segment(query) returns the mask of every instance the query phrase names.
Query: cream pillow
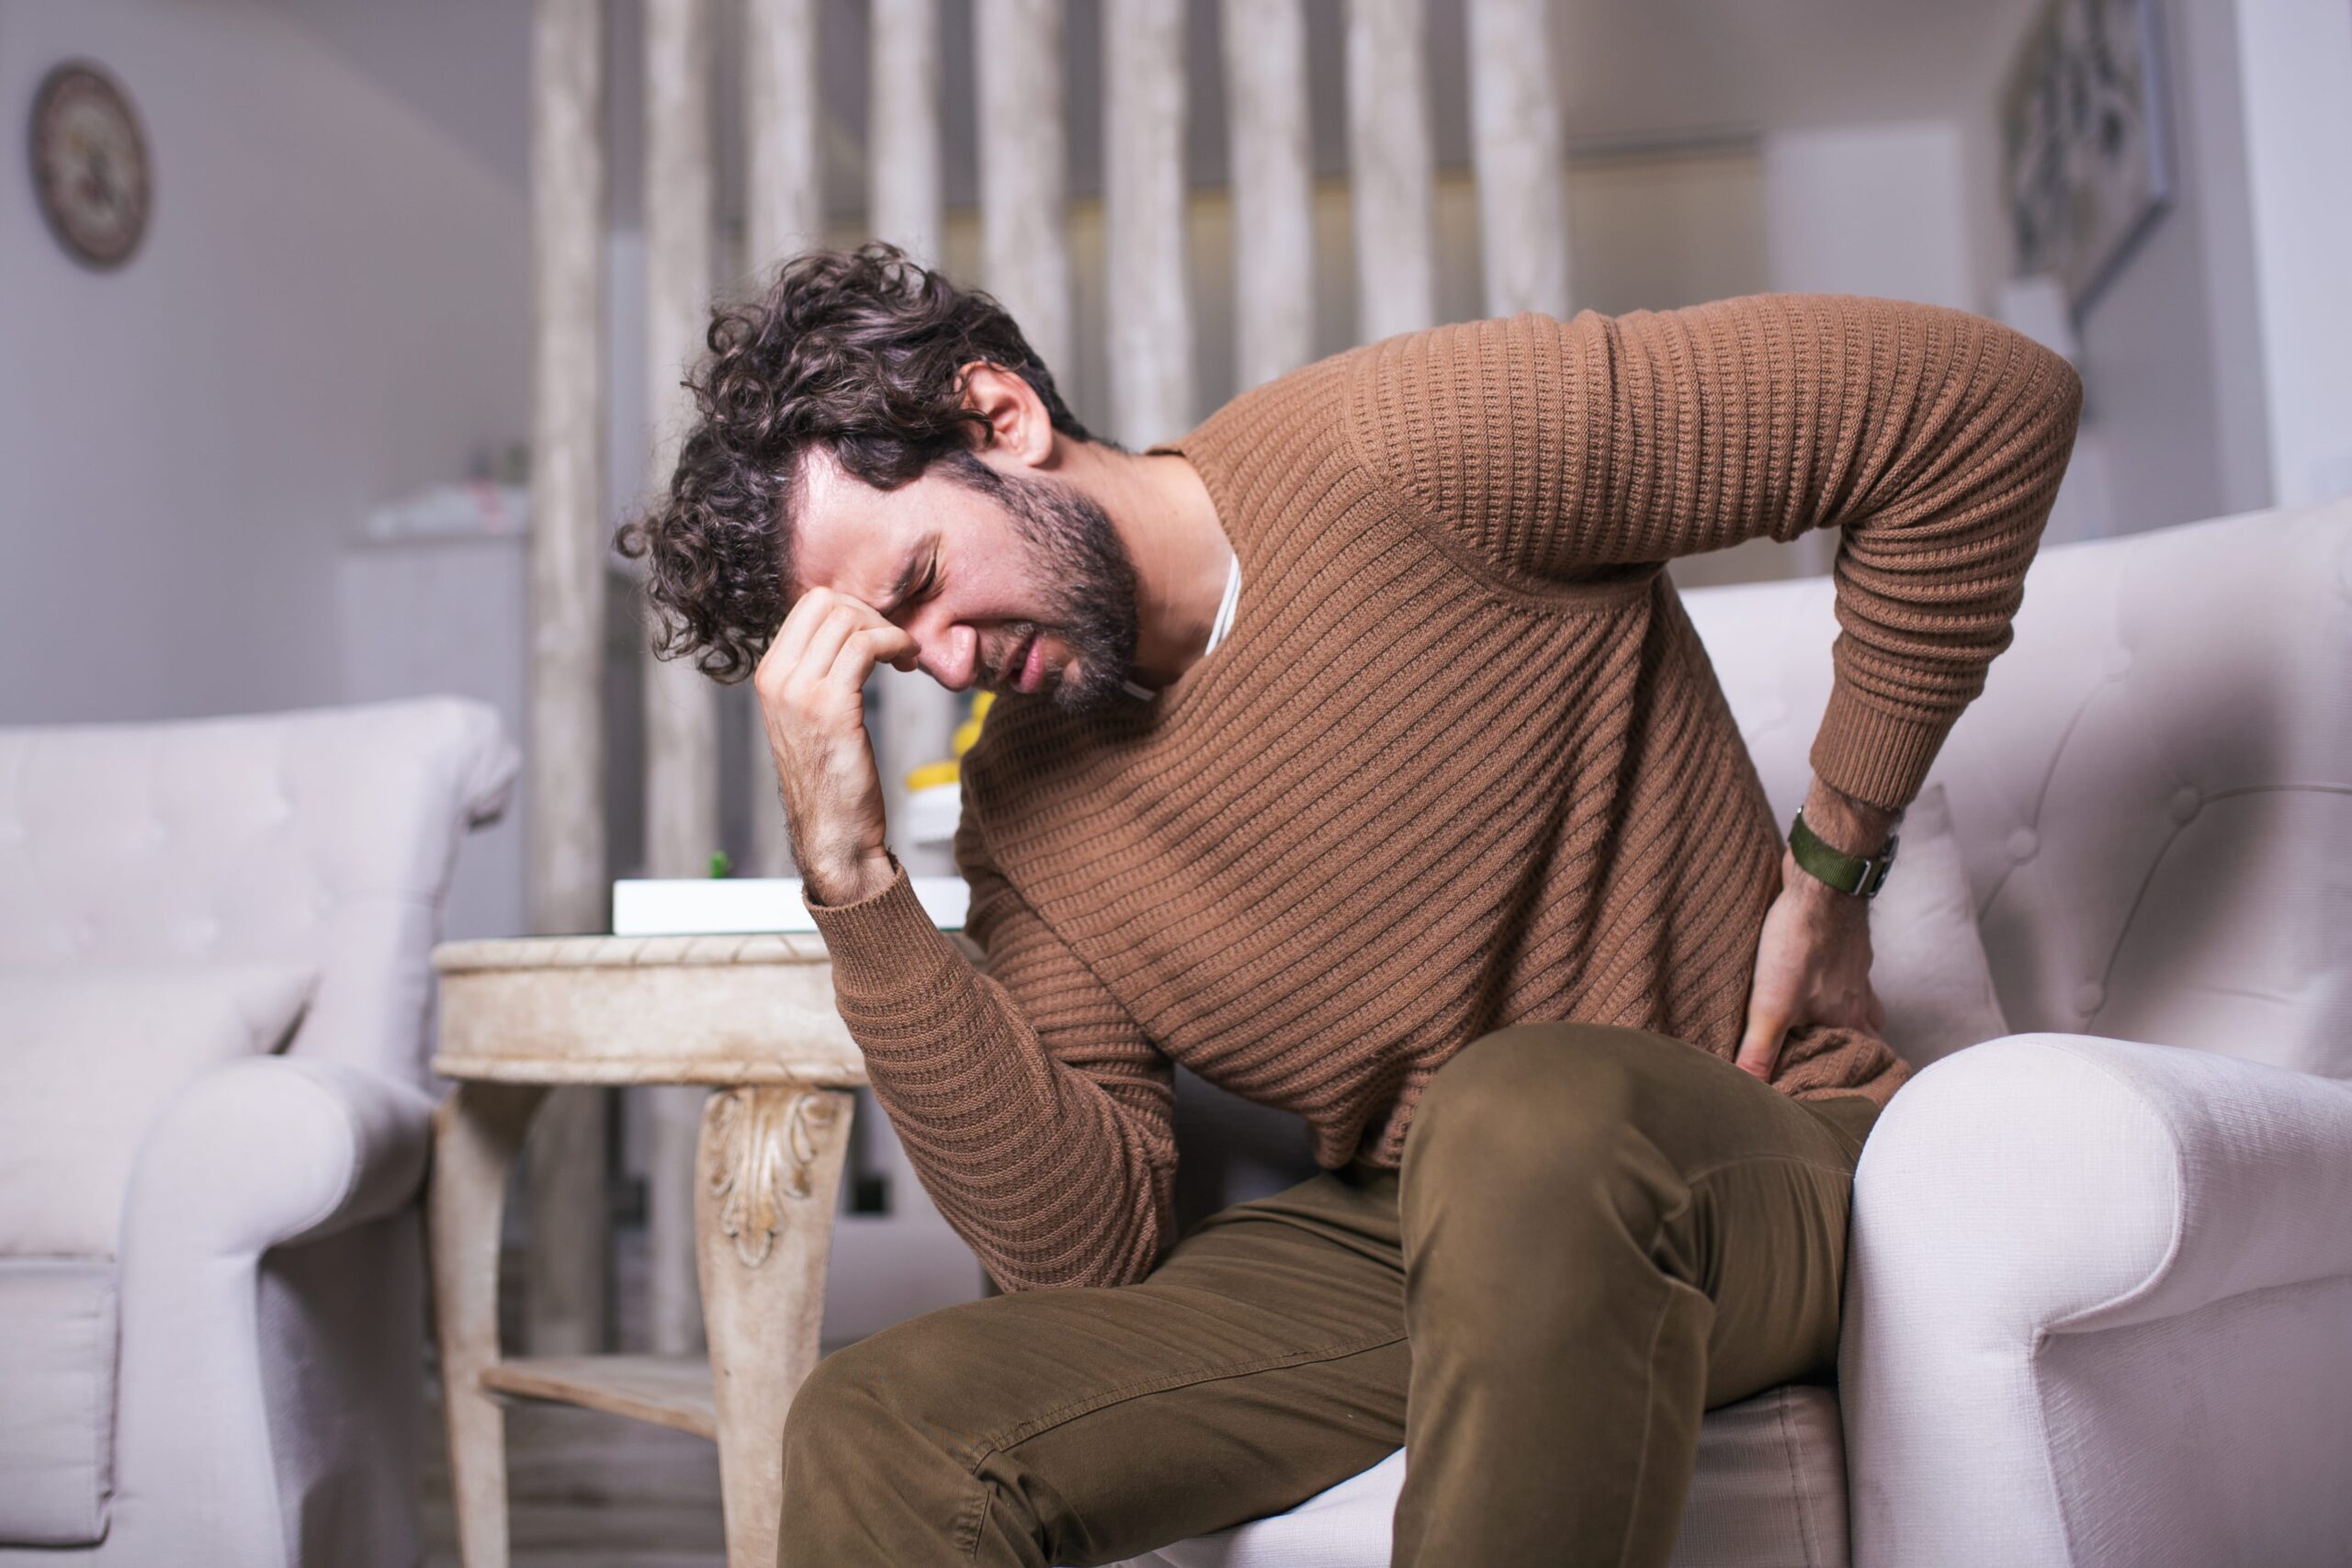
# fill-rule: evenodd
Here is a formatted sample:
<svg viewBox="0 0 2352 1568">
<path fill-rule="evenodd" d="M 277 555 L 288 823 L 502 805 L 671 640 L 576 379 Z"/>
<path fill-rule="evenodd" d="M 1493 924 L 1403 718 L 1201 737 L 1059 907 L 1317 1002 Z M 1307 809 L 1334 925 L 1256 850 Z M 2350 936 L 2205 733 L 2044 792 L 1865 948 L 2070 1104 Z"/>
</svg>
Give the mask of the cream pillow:
<svg viewBox="0 0 2352 1568">
<path fill-rule="evenodd" d="M 1996 994 L 1942 783 L 1924 787 L 1904 815 L 1894 866 L 1868 912 L 1873 954 L 1871 981 L 1887 1013 L 1882 1036 L 1909 1065 L 1919 1068 L 1960 1048 L 2010 1033 Z"/>
<path fill-rule="evenodd" d="M 59 973 L 0 972 L 0 1254 L 112 1255 L 131 1166 L 150 1122 L 180 1089 L 208 1067 L 242 1056 L 272 1052 L 284 1044 L 315 983 L 315 970 L 298 965 L 240 964 L 172 967 L 118 967 Z"/>
</svg>

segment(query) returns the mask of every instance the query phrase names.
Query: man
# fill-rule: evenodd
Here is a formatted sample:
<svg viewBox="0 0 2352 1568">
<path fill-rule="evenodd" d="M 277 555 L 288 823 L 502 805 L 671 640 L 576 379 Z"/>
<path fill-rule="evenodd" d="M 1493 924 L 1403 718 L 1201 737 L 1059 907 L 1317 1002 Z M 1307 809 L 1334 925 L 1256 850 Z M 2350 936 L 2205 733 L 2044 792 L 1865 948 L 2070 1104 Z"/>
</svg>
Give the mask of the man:
<svg viewBox="0 0 2352 1568">
<path fill-rule="evenodd" d="M 667 651 L 757 685 L 810 907 L 833 955 L 837 1002 L 927 1189 L 1008 1294 L 922 1316 L 830 1357 L 795 1402 L 784 1452 L 786 1566 L 1100 1563 L 1289 1506 L 1406 1447 L 1396 1564 L 1665 1563 L 1674 1544 L 1705 1408 L 1834 1372 L 1850 1174 L 1871 1125 L 1907 1072 L 1878 1035 L 1866 912 L 1897 818 L 1999 650 L 2073 441 L 2082 389 L 2064 361 L 1987 320 L 1939 308 L 1838 296 L 1758 296 L 1668 312 L 1476 321 L 1360 345 L 1240 395 L 1181 439 L 1136 454 L 1090 436 L 995 302 L 873 246 L 795 259 L 760 302 L 719 312 L 672 494 L 623 538 L 649 561 Z M 1838 527 L 1835 689 L 1810 754 L 1817 773 L 1788 848 L 1664 565 L 1679 555 Z M 932 926 L 890 851 L 859 692 L 877 662 L 1001 694 L 965 768 L 956 849 L 985 971 Z M 1304 1119 L 1321 1176 L 1171 1234 L 1170 1062 Z"/>
</svg>

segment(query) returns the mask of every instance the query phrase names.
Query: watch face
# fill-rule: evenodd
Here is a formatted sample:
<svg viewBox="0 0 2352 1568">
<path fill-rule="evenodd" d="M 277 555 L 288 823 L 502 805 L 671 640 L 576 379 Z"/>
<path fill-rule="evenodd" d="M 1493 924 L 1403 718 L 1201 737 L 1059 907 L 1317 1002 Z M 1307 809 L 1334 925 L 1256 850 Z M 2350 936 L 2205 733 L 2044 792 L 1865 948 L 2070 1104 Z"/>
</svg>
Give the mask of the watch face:
<svg viewBox="0 0 2352 1568">
<path fill-rule="evenodd" d="M 101 268 L 119 265 L 136 250 L 145 229 L 152 197 L 147 147 L 136 114 L 119 86 L 96 65 L 76 62 L 59 65 L 46 76 L 36 96 L 29 138 L 33 177 L 43 214 L 59 241 L 81 262 Z"/>
</svg>

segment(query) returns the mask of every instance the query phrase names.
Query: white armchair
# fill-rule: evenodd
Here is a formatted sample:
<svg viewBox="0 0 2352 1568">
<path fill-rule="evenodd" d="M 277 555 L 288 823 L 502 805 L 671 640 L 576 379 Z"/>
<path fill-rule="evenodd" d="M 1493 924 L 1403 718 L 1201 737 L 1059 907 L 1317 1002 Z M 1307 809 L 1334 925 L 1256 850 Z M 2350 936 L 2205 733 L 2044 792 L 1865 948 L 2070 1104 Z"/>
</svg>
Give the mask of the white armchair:
<svg viewBox="0 0 2352 1568">
<path fill-rule="evenodd" d="M 2014 637 L 1936 761 L 2009 1035 L 1936 1060 L 1899 1092 L 1869 1138 L 1858 1171 L 1838 1388 L 1786 1386 L 1709 1414 L 1676 1561 L 1686 1568 L 2165 1568 L 2352 1562 L 2352 503 L 2335 502 L 2045 548 L 2030 571 Z M 1837 627 L 1826 578 L 1686 595 L 1781 823 L 1802 800 Z M 1283 1515 L 1164 1550 L 1134 1568 L 1380 1568 L 1404 1454 Z M 1282 1174 L 1262 1122 L 1226 1110 L 1221 1168 L 1262 1190 Z"/>
<path fill-rule="evenodd" d="M 283 1054 L 243 1055 L 198 1070 L 137 1130 L 112 1254 L 0 1255 L 0 1565 L 228 1563 L 243 1568 L 414 1563 L 423 1425 L 421 1190 L 429 1140 L 429 954 L 458 840 L 502 810 L 519 764 L 493 711 L 469 700 L 430 699 L 311 712 L 167 724 L 0 730 L 0 978 L 202 972 L 209 965 L 298 964 L 316 977 Z M 89 1052 L 92 1074 L 109 1072 L 103 1042 Z"/>
</svg>

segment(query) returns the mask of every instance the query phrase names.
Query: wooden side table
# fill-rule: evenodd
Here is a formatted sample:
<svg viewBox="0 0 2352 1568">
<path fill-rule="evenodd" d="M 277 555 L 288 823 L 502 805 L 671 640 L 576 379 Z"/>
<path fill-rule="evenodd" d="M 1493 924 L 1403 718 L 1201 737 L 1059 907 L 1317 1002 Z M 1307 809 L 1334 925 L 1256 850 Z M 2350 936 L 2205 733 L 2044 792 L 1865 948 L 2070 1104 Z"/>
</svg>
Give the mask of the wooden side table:
<svg viewBox="0 0 2352 1568">
<path fill-rule="evenodd" d="M 520 939 L 442 944 L 432 955 L 441 980 L 441 1025 L 435 1071 L 459 1083 L 436 1113 L 428 1202 L 431 1261 L 459 1547 L 465 1568 L 507 1568 L 509 1551 L 503 1399 L 519 1396 L 575 1404 L 700 1434 L 718 1442 L 729 1568 L 774 1563 L 781 1506 L 780 1439 L 790 1398 L 817 1360 L 827 1263 L 855 1088 L 866 1082 L 861 1054 L 834 1010 L 829 954 L 813 934 L 713 937 Z M 496 1336 L 498 1259 L 507 1169 L 543 1097 L 556 1085 L 711 1085 L 698 1136 L 695 1226 L 708 1357 L 503 1358 Z"/>
</svg>

